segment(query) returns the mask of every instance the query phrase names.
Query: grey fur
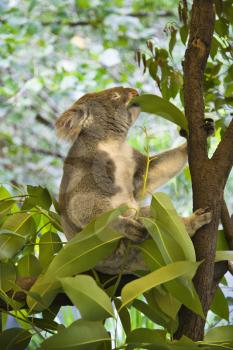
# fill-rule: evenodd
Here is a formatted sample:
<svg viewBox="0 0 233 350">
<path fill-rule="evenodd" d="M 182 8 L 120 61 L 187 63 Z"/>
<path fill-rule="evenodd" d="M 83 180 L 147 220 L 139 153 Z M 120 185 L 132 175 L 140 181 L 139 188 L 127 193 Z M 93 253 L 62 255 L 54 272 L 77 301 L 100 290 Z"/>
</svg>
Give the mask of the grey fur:
<svg viewBox="0 0 233 350">
<path fill-rule="evenodd" d="M 62 223 L 66 235 L 69 240 L 76 234 L 92 219 L 102 213 L 125 203 L 131 208 L 124 216 L 119 218 L 114 222 L 113 227 L 125 235 L 115 252 L 109 257 L 96 266 L 99 271 L 110 274 L 122 272 L 129 273 L 139 269 L 147 269 L 137 248 L 129 248 L 129 242 L 137 243 L 146 239 L 148 235 L 141 222 L 135 218 L 136 211 L 139 207 L 139 202 L 141 194 L 147 159 L 144 155 L 127 145 L 126 140 L 128 130 L 140 113 L 140 108 L 136 106 L 128 107 L 129 101 L 137 94 L 137 90 L 119 87 L 97 93 L 85 95 L 79 100 L 59 118 L 56 124 L 58 135 L 70 139 L 73 143 L 66 158 L 64 165 L 64 172 L 60 189 L 59 201 Z M 151 193 L 181 171 L 187 160 L 187 147 L 185 143 L 184 145 L 160 154 L 151 160 L 149 172 L 147 191 Z M 211 220 L 211 214 L 205 211 L 194 214 L 183 220 L 191 236 L 200 227 Z"/>
</svg>

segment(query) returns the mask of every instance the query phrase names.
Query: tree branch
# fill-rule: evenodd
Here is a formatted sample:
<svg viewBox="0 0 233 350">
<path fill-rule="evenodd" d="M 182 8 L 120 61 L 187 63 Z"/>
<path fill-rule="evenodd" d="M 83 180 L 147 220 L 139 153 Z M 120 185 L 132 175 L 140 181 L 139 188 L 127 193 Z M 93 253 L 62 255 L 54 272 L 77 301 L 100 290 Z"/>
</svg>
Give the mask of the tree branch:
<svg viewBox="0 0 233 350">
<path fill-rule="evenodd" d="M 50 156 L 62 159 L 64 159 L 64 157 L 61 153 L 54 151 L 47 150 L 42 148 L 34 147 L 27 144 L 22 144 L 22 147 L 29 148 L 32 152 Z"/>
<path fill-rule="evenodd" d="M 233 164 L 233 119 L 232 119 L 223 137 L 211 159 L 213 163 L 213 164 L 217 164 L 218 168 L 217 174 L 218 176 L 218 180 L 222 185 L 224 187 L 227 179 L 232 168 Z"/>
<path fill-rule="evenodd" d="M 223 200 L 221 211 L 221 220 L 223 227 L 225 236 L 231 250 L 233 250 L 233 222 L 230 216 L 225 200 Z"/>
<path fill-rule="evenodd" d="M 21 308 L 27 309 L 26 301 L 27 293 L 31 288 L 36 281 L 38 277 L 31 277 L 18 277 L 15 283 L 19 288 L 19 291 L 16 292 L 12 290 L 8 291 L 6 295 L 16 301 L 24 303 Z M 122 275 L 115 293 L 115 296 L 120 296 L 122 288 L 128 283 L 138 278 L 137 276 L 132 274 Z M 50 306 L 51 307 L 55 306 L 59 306 L 74 305 L 70 300 L 65 293 L 59 293 L 55 298 Z M 115 276 L 115 281 L 112 276 L 106 275 L 102 273 L 96 272 L 101 282 L 105 284 L 105 288 L 109 288 L 109 287 L 113 286 L 118 279 L 118 275 Z M 11 306 L 1 298 L 1 293 L 0 295 L 0 310 L 12 310 Z M 87 275 L 94 277 L 93 273 L 90 269 L 89 271 L 83 272 Z"/>
<path fill-rule="evenodd" d="M 50 129 L 54 129 L 54 127 L 53 123 L 48 120 L 39 114 L 37 115 L 36 116 L 36 120 L 40 123 L 50 128 Z"/>
</svg>

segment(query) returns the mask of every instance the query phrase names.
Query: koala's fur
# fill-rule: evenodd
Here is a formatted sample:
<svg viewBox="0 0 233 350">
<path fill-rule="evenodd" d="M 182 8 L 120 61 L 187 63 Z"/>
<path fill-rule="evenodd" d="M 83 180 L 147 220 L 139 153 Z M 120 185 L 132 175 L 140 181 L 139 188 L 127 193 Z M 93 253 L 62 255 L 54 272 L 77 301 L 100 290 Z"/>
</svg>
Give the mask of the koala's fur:
<svg viewBox="0 0 233 350">
<path fill-rule="evenodd" d="M 60 189 L 59 202 L 63 229 L 69 240 L 82 229 L 91 219 L 104 212 L 117 207 L 124 203 L 128 204 L 130 209 L 111 226 L 122 232 L 126 237 L 120 241 L 118 248 L 112 255 L 98 264 L 96 268 L 103 273 L 112 274 L 121 272 L 128 273 L 141 269 L 145 271 L 146 267 L 138 249 L 134 248 L 127 249 L 129 242 L 139 243 L 148 237 L 147 231 L 139 221 L 135 219 L 135 214 L 139 207 L 139 201 L 142 189 L 147 161 L 147 157 L 129 146 L 126 142 L 128 130 L 137 118 L 141 109 L 137 106 L 128 107 L 130 100 L 137 95 L 137 91 L 130 88 L 117 87 L 97 93 L 90 93 L 83 96 L 68 109 L 56 122 L 57 135 L 73 142 L 64 164 L 64 172 Z M 187 143 L 179 147 L 162 153 L 151 159 L 147 187 L 147 193 L 153 192 L 182 170 L 187 161 Z M 197 229 L 211 220 L 211 214 L 201 209 L 183 220 L 190 235 L 194 234 Z M 141 215 L 149 215 L 148 208 L 141 210 Z"/>
</svg>

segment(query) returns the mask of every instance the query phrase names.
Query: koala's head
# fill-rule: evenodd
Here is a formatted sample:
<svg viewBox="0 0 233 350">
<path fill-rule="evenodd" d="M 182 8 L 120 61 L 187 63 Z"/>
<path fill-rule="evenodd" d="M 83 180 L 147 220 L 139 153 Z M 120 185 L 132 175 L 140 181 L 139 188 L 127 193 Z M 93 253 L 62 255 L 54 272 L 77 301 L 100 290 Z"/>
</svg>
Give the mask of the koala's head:
<svg viewBox="0 0 233 350">
<path fill-rule="evenodd" d="M 129 107 L 129 102 L 138 94 L 136 90 L 130 88 L 116 87 L 96 93 L 89 93 L 83 96 L 77 101 L 66 111 L 60 116 L 56 123 L 56 129 L 58 137 L 61 137 L 73 141 L 76 139 L 82 130 L 88 131 L 89 130 L 97 132 L 101 130 L 101 133 L 105 135 L 111 134 L 120 135 L 125 135 L 130 127 L 139 115 L 140 111 L 139 107 L 135 106 Z"/>
</svg>

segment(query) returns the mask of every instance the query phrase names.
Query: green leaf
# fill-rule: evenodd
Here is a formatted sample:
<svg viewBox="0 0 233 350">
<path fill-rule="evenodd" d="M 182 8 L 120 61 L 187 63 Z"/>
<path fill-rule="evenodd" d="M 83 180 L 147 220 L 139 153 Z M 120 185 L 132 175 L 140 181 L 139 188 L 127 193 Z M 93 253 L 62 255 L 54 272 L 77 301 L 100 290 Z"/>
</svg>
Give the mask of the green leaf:
<svg viewBox="0 0 233 350">
<path fill-rule="evenodd" d="M 193 276 L 199 264 L 187 261 L 182 261 L 178 262 L 172 263 L 166 266 L 162 267 L 151 273 L 147 275 L 129 283 L 122 289 L 122 307 L 126 305 L 132 301 L 145 292 L 159 285 L 174 279 L 183 275 Z"/>
<path fill-rule="evenodd" d="M 209 342 L 215 342 L 217 343 L 222 342 L 226 343 L 227 342 L 233 342 L 233 325 L 229 326 L 224 326 L 213 328 L 210 329 L 207 333 L 204 338 L 204 342 L 208 341 Z"/>
<path fill-rule="evenodd" d="M 149 267 L 150 271 L 153 271 L 160 267 L 165 265 L 165 262 L 159 249 L 158 248 L 157 244 L 151 239 L 149 239 L 138 245 L 138 247 L 142 252 L 146 265 Z"/>
<path fill-rule="evenodd" d="M 220 287 L 217 288 L 217 289 L 210 309 L 217 315 L 221 318 L 226 319 L 228 322 L 229 318 L 229 308 L 227 300 L 225 296 Z"/>
<path fill-rule="evenodd" d="M 215 262 L 227 260 L 233 260 L 233 251 L 216 251 L 215 260 Z"/>
<path fill-rule="evenodd" d="M 119 317 L 123 328 L 126 335 L 130 333 L 131 329 L 131 325 L 130 314 L 127 308 L 126 307 L 122 308 L 121 307 L 122 303 L 120 299 L 116 298 L 114 298 L 114 303 L 118 312 Z M 122 309 L 119 311 L 120 307 Z"/>
<path fill-rule="evenodd" d="M 172 57 L 172 52 L 176 43 L 176 35 L 177 31 L 176 30 L 172 30 L 171 33 L 171 37 L 169 43 L 169 52 Z"/>
<path fill-rule="evenodd" d="M 80 232 L 70 241 L 69 240 L 69 244 L 75 244 L 82 241 L 83 239 L 85 240 L 89 237 L 94 236 L 105 229 L 112 222 L 125 212 L 128 208 L 128 206 L 127 205 L 123 205 L 117 208 L 103 213 L 92 220 L 91 221 L 91 222 L 86 225 L 84 229 Z"/>
<path fill-rule="evenodd" d="M 36 277 L 40 274 L 41 270 L 41 268 L 40 264 L 38 260 L 34 255 L 30 254 L 23 256 L 19 261 L 17 267 L 17 275 L 21 277 Z"/>
<path fill-rule="evenodd" d="M 141 300 L 139 300 L 135 299 L 132 305 L 134 307 L 155 323 L 162 326 L 163 327 L 169 329 L 170 322 L 170 318 L 163 312 L 162 311 L 155 302 L 151 303 L 150 302 L 146 303 Z"/>
<path fill-rule="evenodd" d="M 213 36 L 211 43 L 211 46 L 210 55 L 212 59 L 213 61 L 218 51 L 219 44 L 217 39 Z"/>
<path fill-rule="evenodd" d="M 0 230 L 0 259 L 1 261 L 13 258 L 22 248 L 24 245 L 26 241 L 25 237 L 22 236 L 16 233 L 3 229 L 5 230 Z"/>
<path fill-rule="evenodd" d="M 199 297 L 191 280 L 192 279 L 188 279 L 178 278 L 180 279 L 170 281 L 164 284 L 165 289 L 182 304 L 183 304 L 188 308 L 199 315 L 204 318 L 204 314 L 203 311 Z"/>
<path fill-rule="evenodd" d="M 180 37 L 183 44 L 186 45 L 186 43 L 188 35 L 188 27 L 187 25 L 183 25 L 180 29 Z"/>
<path fill-rule="evenodd" d="M 126 339 L 126 343 L 130 345 L 136 346 L 137 348 L 143 346 L 144 349 L 146 345 L 153 344 L 157 345 L 160 348 L 157 348 L 162 350 L 166 349 L 162 346 L 166 346 L 166 331 L 161 330 L 147 329 L 143 328 L 139 328 L 134 330 L 128 335 Z M 130 350 L 133 347 L 129 347 Z M 133 349 L 135 348 L 134 346 Z"/>
<path fill-rule="evenodd" d="M 10 192 L 4 187 L 5 186 L 0 185 L 0 200 L 8 198 L 12 197 L 11 196 Z"/>
<path fill-rule="evenodd" d="M 79 234 L 66 244 L 59 252 L 55 257 L 49 267 L 46 273 L 48 279 L 56 277 L 56 278 L 69 276 L 86 271 L 94 267 L 100 261 L 106 257 L 115 249 L 118 242 L 123 236 L 122 234 L 113 230 L 109 228 L 104 228 L 103 230 L 96 234 L 89 236 L 87 235 L 86 239 L 83 239 L 79 241 L 77 239 Z"/>
<path fill-rule="evenodd" d="M 111 301 L 107 294 L 98 286 L 96 282 L 92 277 L 85 275 L 80 275 L 75 277 L 71 277 L 61 278 L 60 281 L 64 291 L 69 298 L 78 309 L 83 319 L 89 321 L 94 321 L 103 320 L 109 317 L 114 317 L 114 312 L 112 306 Z"/>
<path fill-rule="evenodd" d="M 23 236 L 31 236 L 36 233 L 35 223 L 32 217 L 33 213 L 27 214 L 29 213 L 20 212 L 16 212 L 8 217 L 6 221 L 4 223 L 2 227 L 4 229 L 6 229 L 17 233 Z"/>
<path fill-rule="evenodd" d="M 133 99 L 131 103 L 136 103 L 140 105 L 142 111 L 145 112 L 157 115 L 176 124 L 182 128 L 186 130 L 187 130 L 187 121 L 182 111 L 179 109 L 174 105 L 165 99 L 155 95 L 150 94 L 146 94 L 144 95 L 138 96 L 134 98 Z"/>
<path fill-rule="evenodd" d="M 13 200 L 4 200 L 6 201 L 1 201 L 0 204 L 0 219 L 5 218 L 3 217 L 7 215 L 6 214 L 10 212 L 11 208 L 15 205 L 15 201 Z"/>
<path fill-rule="evenodd" d="M 224 250 L 228 250 L 229 248 L 229 246 L 226 239 L 224 232 L 224 230 L 218 230 L 217 233 L 217 241 L 216 250 L 219 251 Z"/>
<path fill-rule="evenodd" d="M 0 263 L 0 290 L 6 291 L 10 290 L 15 282 L 16 278 L 16 273 L 15 269 L 13 265 L 9 263 Z"/>
<path fill-rule="evenodd" d="M 181 247 L 176 241 L 172 235 L 168 232 L 167 227 L 152 218 L 143 218 L 142 220 L 144 225 L 158 247 L 166 264 L 170 263 L 174 261 L 178 261 L 185 260 L 185 256 Z"/>
<path fill-rule="evenodd" d="M 61 239 L 60 238 L 58 234 L 51 231 L 48 231 L 41 236 L 39 244 L 39 260 L 41 265 L 43 269 L 47 269 L 47 268 L 51 262 L 54 257 L 54 256 L 62 247 Z"/>
<path fill-rule="evenodd" d="M 153 299 L 157 301 L 156 302 L 159 307 L 163 313 L 167 315 L 171 319 L 176 322 L 177 315 L 182 303 L 177 300 L 172 294 L 168 292 L 162 287 L 158 288 L 154 288 L 150 291 L 149 295 L 153 295 Z M 147 296 L 147 300 L 149 300 L 148 298 Z"/>
<path fill-rule="evenodd" d="M 54 298 L 59 287 L 57 283 L 57 278 L 73 276 L 93 268 L 99 262 L 109 255 L 116 247 L 119 241 L 122 237 L 122 235 L 108 228 L 105 228 L 97 234 L 93 235 L 87 235 L 86 240 L 83 236 L 81 241 L 76 241 L 76 237 L 63 247 L 55 257 L 48 268 L 45 274 L 39 278 L 33 286 L 31 292 L 35 293 L 40 296 L 43 301 L 44 305 L 48 305 Z M 37 308 L 41 308 L 42 304 L 34 300 L 34 298 L 29 295 L 27 299 L 27 302 L 31 310 Z M 75 243 L 71 242 L 75 239 Z"/>
<path fill-rule="evenodd" d="M 50 319 L 43 318 L 29 317 L 28 316 L 28 321 L 32 323 L 35 326 L 41 329 L 49 330 L 53 330 L 56 331 L 60 325 L 60 324 Z"/>
<path fill-rule="evenodd" d="M 29 344 L 32 335 L 27 331 L 24 330 L 20 328 L 12 328 L 4 331 L 0 334 L 0 338 L 1 350 L 25 350 Z"/>
<path fill-rule="evenodd" d="M 27 190 L 29 197 L 25 199 L 22 209 L 23 210 L 28 210 L 34 207 L 38 206 L 46 210 L 48 210 L 50 207 L 52 203 L 52 200 L 50 195 L 47 189 L 40 186 L 32 186 L 28 185 L 27 188 Z"/>
<path fill-rule="evenodd" d="M 193 244 L 191 239 L 186 231 L 185 227 L 182 221 L 176 211 L 169 197 L 164 193 L 159 192 L 152 196 L 151 210 L 156 222 L 157 222 L 164 228 L 171 233 L 176 241 L 182 249 L 185 256 L 188 260 L 195 262 L 196 260 L 195 252 Z"/>
<path fill-rule="evenodd" d="M 40 349 L 49 350 L 95 350 L 100 343 L 105 342 L 110 342 L 110 338 L 107 332 L 101 322 L 94 322 L 79 320 L 72 323 L 68 328 L 59 328 L 58 333 L 51 337 L 45 340 L 41 345 Z"/>
</svg>

